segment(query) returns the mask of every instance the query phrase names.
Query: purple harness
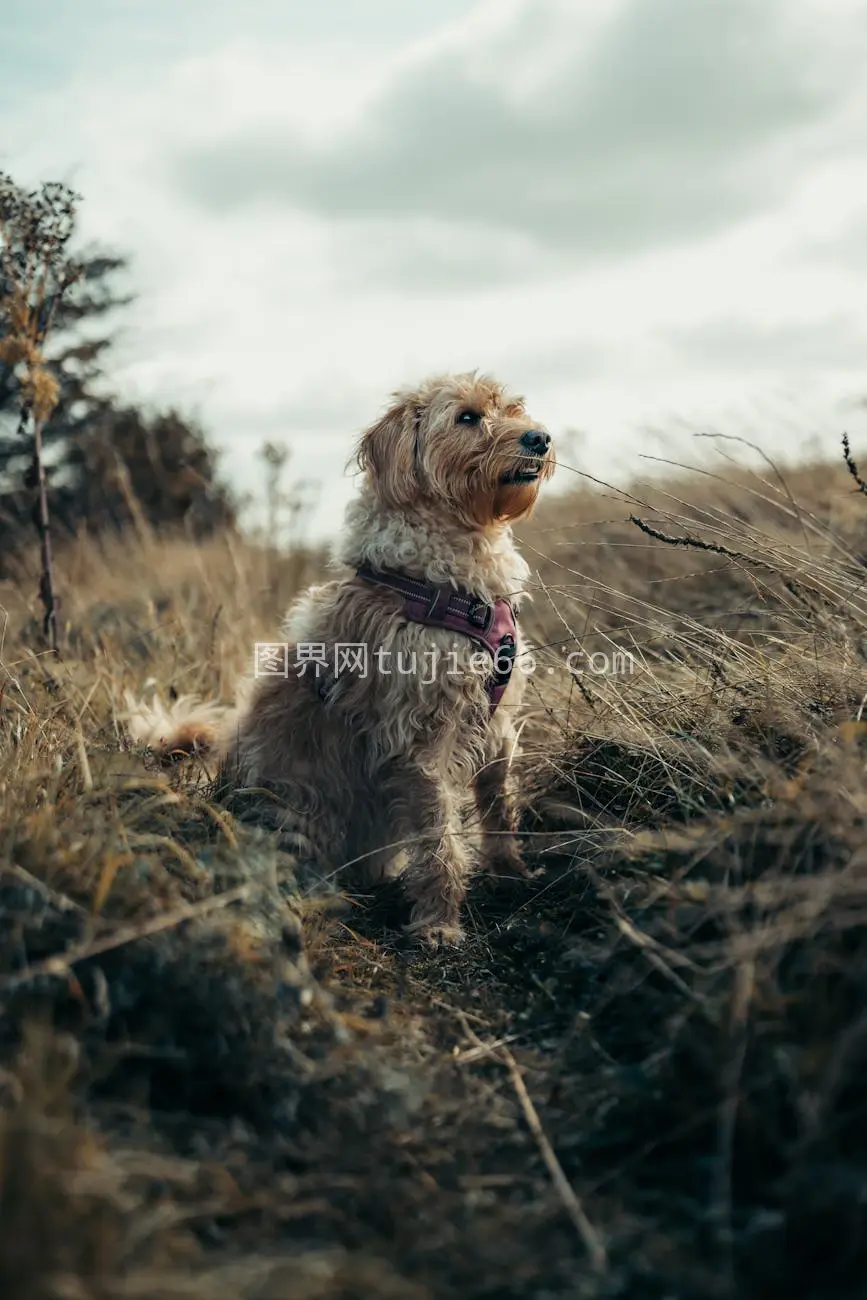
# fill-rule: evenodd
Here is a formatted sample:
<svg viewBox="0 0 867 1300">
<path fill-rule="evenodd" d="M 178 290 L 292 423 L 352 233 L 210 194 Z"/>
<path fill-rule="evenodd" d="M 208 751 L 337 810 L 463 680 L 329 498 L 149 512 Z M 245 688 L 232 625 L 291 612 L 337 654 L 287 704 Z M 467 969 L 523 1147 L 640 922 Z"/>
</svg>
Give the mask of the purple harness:
<svg viewBox="0 0 867 1300">
<path fill-rule="evenodd" d="M 426 626 L 442 628 L 465 635 L 488 651 L 493 658 L 494 670 L 485 682 L 492 715 L 509 684 L 517 648 L 517 631 L 514 613 L 509 601 L 501 598 L 491 604 L 467 591 L 447 584 L 440 585 L 398 573 L 362 567 L 357 570 L 357 576 L 370 583 L 391 589 L 404 597 L 404 613 L 409 620 Z"/>
</svg>

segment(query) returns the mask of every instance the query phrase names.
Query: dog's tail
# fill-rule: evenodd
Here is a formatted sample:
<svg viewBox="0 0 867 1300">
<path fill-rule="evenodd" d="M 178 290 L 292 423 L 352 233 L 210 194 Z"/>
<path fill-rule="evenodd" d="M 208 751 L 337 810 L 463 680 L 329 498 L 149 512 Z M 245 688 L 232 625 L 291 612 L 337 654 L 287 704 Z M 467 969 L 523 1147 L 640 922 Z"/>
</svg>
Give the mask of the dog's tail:
<svg viewBox="0 0 867 1300">
<path fill-rule="evenodd" d="M 157 694 L 147 703 L 127 691 L 124 698 L 126 707 L 122 717 L 132 738 L 139 743 L 145 745 L 166 764 L 194 755 L 212 756 L 222 750 L 229 717 L 234 711 L 225 706 L 203 701 L 196 695 L 183 695 L 166 705 Z"/>
</svg>

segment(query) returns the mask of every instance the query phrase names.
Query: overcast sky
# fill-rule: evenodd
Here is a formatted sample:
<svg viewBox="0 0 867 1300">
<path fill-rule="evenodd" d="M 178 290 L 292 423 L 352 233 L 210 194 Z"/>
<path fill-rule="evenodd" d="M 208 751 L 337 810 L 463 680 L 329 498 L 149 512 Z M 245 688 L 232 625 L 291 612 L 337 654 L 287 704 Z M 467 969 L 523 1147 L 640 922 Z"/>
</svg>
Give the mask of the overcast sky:
<svg viewBox="0 0 867 1300">
<path fill-rule="evenodd" d="M 256 450 L 265 437 L 289 442 L 296 474 L 323 484 L 315 531 L 329 531 L 353 484 L 342 472 L 354 438 L 393 388 L 437 369 L 489 369 L 528 397 L 532 411 L 554 431 L 583 431 L 571 462 L 607 478 L 674 438 L 688 459 L 698 456 L 684 429 L 745 432 L 773 451 L 804 452 L 818 436 L 833 455 L 843 427 L 867 444 L 867 418 L 854 408 L 867 383 L 867 0 L 329 0 L 0 0 L 0 164 L 22 183 L 67 178 L 84 196 L 82 232 L 131 254 L 138 301 L 127 317 L 119 349 L 117 382 L 128 397 L 196 411 L 225 453 L 224 464 L 238 487 L 261 489 Z"/>
</svg>

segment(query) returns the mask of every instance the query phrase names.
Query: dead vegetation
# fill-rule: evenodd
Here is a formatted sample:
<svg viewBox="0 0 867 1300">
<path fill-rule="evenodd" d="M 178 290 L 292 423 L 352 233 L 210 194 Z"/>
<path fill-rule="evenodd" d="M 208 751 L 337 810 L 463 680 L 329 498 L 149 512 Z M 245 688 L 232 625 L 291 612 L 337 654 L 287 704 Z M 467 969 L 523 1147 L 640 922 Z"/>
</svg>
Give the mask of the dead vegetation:
<svg viewBox="0 0 867 1300">
<path fill-rule="evenodd" d="M 554 500 L 524 532 L 539 584 L 529 626 L 539 647 L 522 763 L 530 882 L 477 882 L 469 903 L 467 946 L 453 955 L 423 956 L 400 938 L 405 908 L 395 885 L 370 896 L 340 893 L 254 819 L 214 798 L 202 765 L 164 774 L 126 744 L 118 709 L 149 681 L 226 700 L 256 641 L 275 636 L 275 607 L 315 575 L 322 558 L 295 551 L 281 563 L 235 541 L 76 542 L 56 558 L 66 600 L 60 657 L 40 651 L 32 573 L 4 585 L 0 721 L 0 1290 L 12 1300 L 336 1297 L 801 1297 L 825 1300 L 862 1294 L 867 1261 L 864 1069 L 867 1064 L 867 663 L 865 659 L 865 502 L 841 461 L 782 476 L 772 466 L 660 480 L 625 494 L 594 485 Z"/>
</svg>

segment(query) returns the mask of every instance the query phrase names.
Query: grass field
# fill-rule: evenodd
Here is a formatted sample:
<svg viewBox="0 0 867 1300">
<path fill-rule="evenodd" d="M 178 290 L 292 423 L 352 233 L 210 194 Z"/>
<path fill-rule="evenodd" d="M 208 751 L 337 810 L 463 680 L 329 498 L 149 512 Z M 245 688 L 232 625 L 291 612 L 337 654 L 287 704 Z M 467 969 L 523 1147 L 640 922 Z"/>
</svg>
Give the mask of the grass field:
<svg viewBox="0 0 867 1300">
<path fill-rule="evenodd" d="M 323 568 L 315 551 L 272 557 L 239 539 L 80 541 L 57 559 L 65 647 L 57 659 L 40 650 L 35 570 L 0 588 L 0 1296 L 11 1300 L 284 1300 L 447 1297 L 806 1297 L 863 1296 L 867 1269 L 867 503 L 840 460 L 779 474 L 771 464 L 673 476 L 626 492 L 590 484 L 553 498 L 521 532 L 537 590 L 525 625 L 538 647 L 520 763 L 528 881 L 473 884 L 464 948 L 431 956 L 405 942 L 399 885 L 365 895 L 295 859 L 246 808 L 217 801 L 201 762 L 165 773 L 124 738 L 123 692 L 192 692 L 228 701 L 256 640 L 274 639 L 282 606 Z"/>
</svg>

